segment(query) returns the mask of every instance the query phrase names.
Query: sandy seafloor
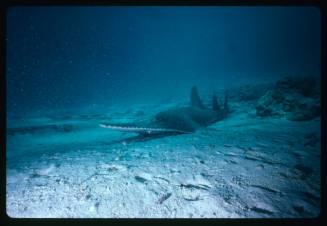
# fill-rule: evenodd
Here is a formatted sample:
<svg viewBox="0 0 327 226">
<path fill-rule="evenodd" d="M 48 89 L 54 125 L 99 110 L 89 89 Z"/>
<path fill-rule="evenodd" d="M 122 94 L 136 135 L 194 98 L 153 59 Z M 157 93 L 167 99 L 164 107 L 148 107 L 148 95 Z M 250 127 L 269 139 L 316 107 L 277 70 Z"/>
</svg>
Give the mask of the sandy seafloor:
<svg viewBox="0 0 327 226">
<path fill-rule="evenodd" d="M 317 217 L 320 212 L 320 117 L 310 121 L 296 122 L 279 117 L 271 118 L 260 118 L 256 116 L 253 104 L 245 103 L 231 103 L 232 113 L 224 120 L 194 133 L 133 142 L 126 139 L 136 134 L 118 132 L 99 127 L 100 122 L 122 122 L 133 121 L 150 117 L 161 110 L 169 108 L 173 104 L 159 105 L 143 105 L 128 108 L 116 107 L 70 113 L 56 112 L 8 122 L 7 143 L 7 183 L 6 201 L 7 214 L 11 217 L 105 218 L 263 218 Z"/>
</svg>

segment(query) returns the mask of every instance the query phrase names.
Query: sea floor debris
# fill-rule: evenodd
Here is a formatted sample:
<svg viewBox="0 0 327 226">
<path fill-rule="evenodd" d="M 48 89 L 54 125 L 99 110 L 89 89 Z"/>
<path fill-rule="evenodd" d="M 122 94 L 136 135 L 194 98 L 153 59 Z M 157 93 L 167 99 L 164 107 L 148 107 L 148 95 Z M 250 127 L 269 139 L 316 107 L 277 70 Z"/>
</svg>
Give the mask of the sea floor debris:
<svg viewBox="0 0 327 226">
<path fill-rule="evenodd" d="M 320 161 L 320 121 L 316 119 L 305 121 L 293 121 L 275 117 L 267 118 L 253 117 L 253 106 L 247 106 L 244 102 L 244 111 L 233 112 L 227 119 L 193 133 L 135 142 L 123 141 L 134 135 L 107 130 L 98 126 L 98 121 L 103 120 L 103 112 L 85 120 L 76 118 L 38 120 L 39 124 L 35 125 L 37 120 L 25 120 L 25 125 L 20 126 L 29 130 L 10 130 L 7 142 L 7 212 L 9 216 L 21 218 L 28 217 L 61 217 L 68 218 L 75 217 L 108 218 L 112 217 L 151 218 L 228 218 L 232 217 L 243 218 L 274 217 L 278 218 L 289 217 L 316 217 L 320 211 Z M 68 130 L 59 130 L 61 124 L 75 124 Z M 143 109 L 136 109 L 128 113 L 131 118 Z M 45 130 L 35 130 L 31 133 L 30 128 L 48 128 Z M 58 124 L 53 130 L 45 124 Z"/>
</svg>

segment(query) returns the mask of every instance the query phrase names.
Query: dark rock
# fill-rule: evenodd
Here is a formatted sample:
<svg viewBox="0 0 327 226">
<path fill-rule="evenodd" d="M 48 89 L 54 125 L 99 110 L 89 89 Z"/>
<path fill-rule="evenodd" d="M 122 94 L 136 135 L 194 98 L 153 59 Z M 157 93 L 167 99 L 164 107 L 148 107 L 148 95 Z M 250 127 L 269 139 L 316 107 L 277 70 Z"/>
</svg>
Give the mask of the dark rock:
<svg viewBox="0 0 327 226">
<path fill-rule="evenodd" d="M 118 171 L 118 168 L 114 166 L 110 166 L 106 169 L 110 172 Z"/>
<path fill-rule="evenodd" d="M 302 214 L 304 211 L 304 207 L 302 206 L 295 205 L 294 204 L 293 209 L 300 214 Z"/>
<path fill-rule="evenodd" d="M 281 192 L 271 188 L 259 185 L 252 185 L 252 187 L 258 188 L 264 191 L 270 192 L 276 194 L 281 194 Z"/>
<path fill-rule="evenodd" d="M 33 172 L 30 176 L 30 178 L 39 178 L 42 176 L 40 174 Z"/>
<path fill-rule="evenodd" d="M 59 163 L 55 163 L 55 167 L 60 167 L 62 165 Z"/>
<path fill-rule="evenodd" d="M 135 176 L 135 179 L 139 182 L 144 183 L 148 180 L 140 176 Z"/>
<path fill-rule="evenodd" d="M 208 190 L 210 187 L 208 185 L 200 184 L 194 185 L 196 184 L 181 184 L 180 187 L 190 189 L 199 189 Z"/>
<path fill-rule="evenodd" d="M 159 198 L 159 199 L 157 203 L 161 204 L 169 198 L 171 198 L 169 197 L 173 194 L 171 193 L 167 193 L 165 194 Z"/>
<path fill-rule="evenodd" d="M 199 195 L 193 198 L 188 198 L 184 197 L 184 200 L 189 201 L 199 201 L 200 200 L 200 196 Z"/>
<path fill-rule="evenodd" d="M 320 105 L 319 90 L 314 79 L 310 77 L 306 78 L 286 78 L 278 81 L 275 86 L 270 90 L 265 93 L 258 101 L 256 107 L 256 114 L 261 117 L 274 116 L 278 115 L 281 116 L 285 116 L 288 120 L 297 121 L 304 121 L 313 119 L 320 116 Z"/>
<path fill-rule="evenodd" d="M 293 101 L 297 104 L 296 108 L 294 108 L 293 112 L 292 110 L 286 118 L 292 121 L 304 121 L 313 119 L 320 116 L 321 109 L 320 104 L 320 100 L 309 98 L 304 98 L 301 100 L 297 100 Z"/>
<path fill-rule="evenodd" d="M 317 89 L 317 82 L 315 78 L 310 76 L 294 77 L 289 77 L 284 77 L 286 78 L 279 80 L 276 84 L 276 88 L 282 90 L 291 90 L 301 94 L 302 95 L 309 97 L 316 94 L 319 89 Z"/>
<path fill-rule="evenodd" d="M 272 211 L 257 207 L 252 207 L 251 210 L 256 212 L 259 213 L 271 215 L 274 213 Z"/>
<path fill-rule="evenodd" d="M 311 175 L 313 174 L 313 169 L 309 167 L 305 166 L 301 164 L 296 164 L 295 166 L 294 164 L 294 169 L 298 171 L 299 171 L 299 172 L 301 175 L 301 179 L 305 179 Z"/>
<path fill-rule="evenodd" d="M 271 116 L 280 114 L 281 109 L 278 103 L 278 99 L 275 99 L 277 95 L 276 94 L 273 90 L 269 90 L 266 94 L 259 99 L 257 104 L 256 107 L 256 114 L 259 116 L 265 117 L 266 116 Z"/>
<path fill-rule="evenodd" d="M 303 192 L 303 196 L 306 200 L 307 201 L 313 204 L 319 203 L 321 200 L 319 199 L 321 198 L 309 192 Z"/>
<path fill-rule="evenodd" d="M 305 143 L 304 142 L 304 146 L 316 147 L 314 146 L 318 145 L 316 144 L 320 142 L 320 137 L 315 133 L 309 133 L 311 134 L 307 134 L 305 137 L 305 139 L 307 139 Z"/>
<path fill-rule="evenodd" d="M 91 198 L 91 195 L 89 194 L 87 195 L 86 195 L 85 199 L 87 200 Z"/>
<path fill-rule="evenodd" d="M 259 84 L 253 85 L 247 84 L 249 85 L 244 85 L 237 88 L 230 89 L 228 90 L 229 96 L 230 99 L 236 101 L 251 101 L 258 100 L 261 96 L 265 94 L 265 93 L 271 86 L 271 84 Z"/>
</svg>

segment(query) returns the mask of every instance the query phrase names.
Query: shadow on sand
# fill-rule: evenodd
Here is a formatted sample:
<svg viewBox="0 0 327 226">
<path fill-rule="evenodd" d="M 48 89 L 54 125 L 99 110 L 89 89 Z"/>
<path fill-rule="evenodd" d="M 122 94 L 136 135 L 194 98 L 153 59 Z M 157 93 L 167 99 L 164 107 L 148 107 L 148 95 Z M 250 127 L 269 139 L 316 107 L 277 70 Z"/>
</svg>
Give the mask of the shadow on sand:
<svg viewBox="0 0 327 226">
<path fill-rule="evenodd" d="M 158 139 L 169 136 L 183 135 L 183 133 L 176 133 L 170 132 L 172 133 L 157 134 L 153 134 L 149 135 L 141 134 L 131 137 L 129 137 L 121 139 L 114 140 L 110 142 L 105 142 L 106 145 L 111 145 L 115 144 L 124 143 L 128 144 L 131 143 L 144 142 L 152 140 Z"/>
</svg>

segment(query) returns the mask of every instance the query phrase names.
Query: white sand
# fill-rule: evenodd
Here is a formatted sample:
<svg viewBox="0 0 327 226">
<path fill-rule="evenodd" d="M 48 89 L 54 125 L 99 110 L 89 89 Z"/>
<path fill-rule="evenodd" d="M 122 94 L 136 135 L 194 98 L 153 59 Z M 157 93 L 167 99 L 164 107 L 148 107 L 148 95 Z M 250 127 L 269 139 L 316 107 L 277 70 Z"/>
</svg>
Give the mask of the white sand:
<svg viewBox="0 0 327 226">
<path fill-rule="evenodd" d="M 320 121 L 294 122 L 276 118 L 261 119 L 254 116 L 253 107 L 243 105 L 227 119 L 195 133 L 131 143 L 122 140 L 134 134 L 115 132 L 97 126 L 101 122 L 106 122 L 105 117 L 115 116 L 114 112 L 88 118 L 78 118 L 63 120 L 39 120 L 39 123 L 74 124 L 74 129 L 68 132 L 51 131 L 12 135 L 8 137 L 7 153 L 8 157 L 7 178 L 7 212 L 9 216 L 21 218 L 28 217 L 61 217 L 68 218 L 75 217 L 118 218 L 187 218 L 274 217 L 314 217 L 319 214 L 320 198 L 320 142 L 311 144 L 309 134 L 320 135 Z M 140 108 L 121 115 L 120 118 L 139 119 L 135 116 L 135 112 L 145 109 Z M 161 109 L 152 107 L 151 115 Z M 111 142 L 121 140 L 116 143 Z"/>
</svg>

